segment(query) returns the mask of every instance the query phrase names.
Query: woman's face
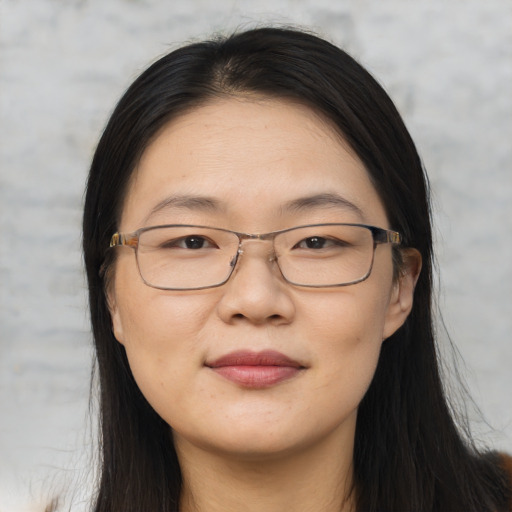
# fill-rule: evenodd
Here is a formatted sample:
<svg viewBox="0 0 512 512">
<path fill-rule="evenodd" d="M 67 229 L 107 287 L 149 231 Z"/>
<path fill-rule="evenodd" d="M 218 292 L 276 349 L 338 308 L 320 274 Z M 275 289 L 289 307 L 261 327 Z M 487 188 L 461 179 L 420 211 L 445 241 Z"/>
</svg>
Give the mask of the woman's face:
<svg viewBox="0 0 512 512">
<path fill-rule="evenodd" d="M 374 374 L 382 342 L 404 322 L 412 302 L 413 276 L 394 283 L 390 244 L 377 245 L 372 275 L 359 284 L 336 288 L 299 288 L 284 281 L 264 242 L 249 240 L 230 280 L 220 287 L 196 291 L 166 291 L 146 286 L 139 275 L 133 249 L 119 247 L 114 279 L 109 294 L 115 337 L 124 345 L 135 380 L 149 403 L 172 428 L 175 443 L 242 457 L 264 457 L 301 450 L 330 439 L 349 447 L 354 435 L 356 412 Z M 192 224 L 219 227 L 246 233 L 263 233 L 311 223 L 361 223 L 389 228 L 384 208 L 361 162 L 329 125 L 305 107 L 283 101 L 226 99 L 215 101 L 186 114 L 167 125 L 147 148 L 132 178 L 123 207 L 120 232 L 131 232 L 143 227 L 167 224 Z M 215 367 L 219 359 L 229 366 L 223 370 Z"/>
</svg>

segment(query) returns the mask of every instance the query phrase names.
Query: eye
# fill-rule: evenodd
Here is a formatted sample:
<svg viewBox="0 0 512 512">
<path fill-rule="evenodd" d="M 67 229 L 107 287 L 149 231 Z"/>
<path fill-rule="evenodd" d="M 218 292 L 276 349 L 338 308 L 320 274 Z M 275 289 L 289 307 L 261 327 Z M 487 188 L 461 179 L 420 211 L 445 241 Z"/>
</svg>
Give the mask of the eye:
<svg viewBox="0 0 512 512">
<path fill-rule="evenodd" d="M 294 248 L 305 249 L 323 249 L 335 247 L 338 247 L 344 243 L 339 240 L 335 240 L 328 238 L 317 236 L 312 236 L 302 240 L 296 244 Z"/>
<path fill-rule="evenodd" d="M 188 236 L 170 240 L 161 245 L 162 248 L 175 248 L 195 250 L 218 247 L 213 242 L 202 236 L 198 235 L 190 235 Z"/>
</svg>

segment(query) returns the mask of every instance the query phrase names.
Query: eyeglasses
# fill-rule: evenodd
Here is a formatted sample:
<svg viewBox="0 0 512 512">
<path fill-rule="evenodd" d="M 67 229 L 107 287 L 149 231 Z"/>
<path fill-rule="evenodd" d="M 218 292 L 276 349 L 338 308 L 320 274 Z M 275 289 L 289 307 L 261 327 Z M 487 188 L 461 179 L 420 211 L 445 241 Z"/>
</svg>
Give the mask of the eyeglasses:
<svg viewBox="0 0 512 512">
<path fill-rule="evenodd" d="M 293 285 L 304 287 L 337 287 L 350 285 L 366 280 L 372 271 L 375 249 L 378 244 L 401 244 L 401 237 L 398 232 L 361 224 L 332 223 L 307 225 L 261 234 L 242 233 L 220 228 L 192 225 L 165 225 L 142 228 L 129 234 L 114 233 L 109 246 L 128 246 L 134 249 L 140 276 L 146 285 L 165 290 L 198 290 L 221 286 L 228 281 L 243 253 L 243 244 L 252 241 L 270 242 L 269 260 L 277 265 L 285 281 Z"/>
</svg>

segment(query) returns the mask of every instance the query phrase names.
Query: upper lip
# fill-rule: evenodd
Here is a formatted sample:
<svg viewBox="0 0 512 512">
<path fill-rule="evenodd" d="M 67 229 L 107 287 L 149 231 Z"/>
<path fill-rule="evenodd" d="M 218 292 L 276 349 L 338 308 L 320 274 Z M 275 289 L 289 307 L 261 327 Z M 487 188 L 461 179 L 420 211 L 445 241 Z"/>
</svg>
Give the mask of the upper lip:
<svg viewBox="0 0 512 512">
<path fill-rule="evenodd" d="M 303 368 L 303 366 L 297 361 L 277 351 L 271 350 L 267 350 L 256 352 L 244 350 L 235 351 L 222 356 L 212 361 L 208 361 L 204 364 L 211 368 L 216 368 L 228 366 L 284 366 L 298 368 Z"/>
</svg>

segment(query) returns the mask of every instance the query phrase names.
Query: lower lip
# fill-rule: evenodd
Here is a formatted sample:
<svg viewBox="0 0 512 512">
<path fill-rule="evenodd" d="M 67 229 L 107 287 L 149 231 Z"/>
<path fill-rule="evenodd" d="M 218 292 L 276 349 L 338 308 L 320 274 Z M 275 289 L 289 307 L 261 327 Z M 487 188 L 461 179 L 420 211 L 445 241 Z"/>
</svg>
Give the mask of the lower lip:
<svg viewBox="0 0 512 512">
<path fill-rule="evenodd" d="M 264 388 L 269 387 L 290 379 L 298 375 L 300 371 L 299 368 L 288 366 L 245 366 L 242 365 L 238 366 L 225 366 L 212 368 L 213 371 L 230 381 L 247 388 Z"/>
</svg>

